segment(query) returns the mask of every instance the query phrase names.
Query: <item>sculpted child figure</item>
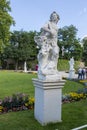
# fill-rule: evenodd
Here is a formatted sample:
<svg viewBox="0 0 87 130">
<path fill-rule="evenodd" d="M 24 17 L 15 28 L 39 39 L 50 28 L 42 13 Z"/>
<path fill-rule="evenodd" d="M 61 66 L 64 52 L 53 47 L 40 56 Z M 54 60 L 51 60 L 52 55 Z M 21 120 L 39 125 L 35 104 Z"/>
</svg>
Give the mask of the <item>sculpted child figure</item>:
<svg viewBox="0 0 87 130">
<path fill-rule="evenodd" d="M 38 76 L 40 79 L 42 74 L 44 76 L 49 75 L 54 75 L 58 74 L 57 66 L 59 54 L 59 48 L 57 44 L 58 30 L 57 24 L 59 20 L 59 15 L 55 12 L 53 12 L 50 16 L 50 20 L 41 28 L 41 32 L 40 36 L 35 36 L 34 39 L 37 44 L 38 45 L 40 49 L 37 57 L 38 59 Z"/>
</svg>

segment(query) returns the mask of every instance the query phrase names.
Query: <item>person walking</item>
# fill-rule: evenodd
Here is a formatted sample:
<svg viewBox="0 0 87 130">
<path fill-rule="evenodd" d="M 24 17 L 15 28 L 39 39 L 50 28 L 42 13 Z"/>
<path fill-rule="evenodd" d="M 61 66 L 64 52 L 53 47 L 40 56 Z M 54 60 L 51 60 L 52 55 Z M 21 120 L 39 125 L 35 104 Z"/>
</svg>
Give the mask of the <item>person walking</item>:
<svg viewBox="0 0 87 130">
<path fill-rule="evenodd" d="M 86 69 L 84 68 L 82 68 L 82 78 L 83 80 L 86 79 Z"/>
<path fill-rule="evenodd" d="M 79 68 L 78 71 L 78 79 L 82 79 L 82 68 Z"/>
</svg>

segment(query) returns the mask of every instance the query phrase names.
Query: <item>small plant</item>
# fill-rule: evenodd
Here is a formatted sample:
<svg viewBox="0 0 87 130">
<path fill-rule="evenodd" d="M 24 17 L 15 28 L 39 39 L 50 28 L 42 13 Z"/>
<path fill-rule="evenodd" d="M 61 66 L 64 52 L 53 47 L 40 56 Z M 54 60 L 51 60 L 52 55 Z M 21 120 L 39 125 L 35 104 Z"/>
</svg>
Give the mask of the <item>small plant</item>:
<svg viewBox="0 0 87 130">
<path fill-rule="evenodd" d="M 29 95 L 28 95 L 21 93 L 16 93 L 18 94 L 13 94 L 12 97 L 6 97 L 2 100 L 0 100 L 0 113 L 11 111 L 16 111 L 20 110 L 33 109 L 34 107 L 34 98 L 30 98 Z"/>
<path fill-rule="evenodd" d="M 4 112 L 6 112 L 11 108 L 10 97 L 6 97 L 2 100 L 2 104 Z"/>
<path fill-rule="evenodd" d="M 82 99 L 86 99 L 87 97 L 87 87 L 86 87 L 82 89 L 80 89 L 76 92 L 71 92 L 62 96 L 62 101 L 65 102 L 79 101 Z"/>
<path fill-rule="evenodd" d="M 4 112 L 3 111 L 2 100 L 0 100 L 0 113 Z"/>
<path fill-rule="evenodd" d="M 27 102 L 25 104 L 26 107 L 30 109 L 34 108 L 34 101 L 35 103 L 34 98 L 28 98 Z"/>
</svg>

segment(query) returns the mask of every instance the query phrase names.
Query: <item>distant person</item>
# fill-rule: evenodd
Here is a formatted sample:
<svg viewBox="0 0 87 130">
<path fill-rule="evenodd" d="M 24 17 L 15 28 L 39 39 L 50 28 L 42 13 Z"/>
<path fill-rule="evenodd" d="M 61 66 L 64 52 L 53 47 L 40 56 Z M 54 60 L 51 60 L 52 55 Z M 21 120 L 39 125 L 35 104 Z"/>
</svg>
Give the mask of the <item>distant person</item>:
<svg viewBox="0 0 87 130">
<path fill-rule="evenodd" d="M 79 68 L 78 71 L 78 79 L 82 79 L 82 68 Z"/>
<path fill-rule="evenodd" d="M 38 71 L 38 63 L 35 67 L 35 70 Z"/>
<path fill-rule="evenodd" d="M 87 67 L 86 69 L 86 80 L 87 78 Z"/>
<path fill-rule="evenodd" d="M 83 80 L 86 79 L 86 69 L 84 67 L 82 70 L 82 78 Z"/>
</svg>

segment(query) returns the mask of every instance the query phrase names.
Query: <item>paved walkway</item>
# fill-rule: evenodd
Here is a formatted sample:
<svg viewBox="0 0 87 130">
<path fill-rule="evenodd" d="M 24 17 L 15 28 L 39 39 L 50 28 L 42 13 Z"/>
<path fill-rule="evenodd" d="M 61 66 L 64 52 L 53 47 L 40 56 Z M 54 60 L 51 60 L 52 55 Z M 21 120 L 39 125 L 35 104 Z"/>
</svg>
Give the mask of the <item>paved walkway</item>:
<svg viewBox="0 0 87 130">
<path fill-rule="evenodd" d="M 69 73 L 67 73 L 64 71 L 58 71 L 61 76 L 67 78 L 69 78 Z M 27 73 L 37 73 L 37 71 L 27 71 Z M 78 78 L 78 73 L 77 75 L 76 73 L 74 78 Z"/>
</svg>

